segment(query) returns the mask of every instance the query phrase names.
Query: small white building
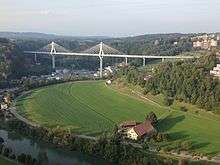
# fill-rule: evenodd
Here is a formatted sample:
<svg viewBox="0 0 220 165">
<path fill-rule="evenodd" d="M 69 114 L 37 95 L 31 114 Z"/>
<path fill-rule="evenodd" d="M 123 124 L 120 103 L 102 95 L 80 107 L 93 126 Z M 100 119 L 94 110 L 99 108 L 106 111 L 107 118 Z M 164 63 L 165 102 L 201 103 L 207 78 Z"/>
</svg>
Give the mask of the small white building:
<svg viewBox="0 0 220 165">
<path fill-rule="evenodd" d="M 113 71 L 111 67 L 112 66 L 107 66 L 109 67 L 105 67 L 105 70 L 109 71 L 112 75 Z"/>
<path fill-rule="evenodd" d="M 109 85 L 113 82 L 111 80 L 107 80 L 106 83 L 108 85 Z"/>
<path fill-rule="evenodd" d="M 127 138 L 134 140 L 137 140 L 138 139 L 138 135 L 135 131 L 134 128 L 132 128 L 128 130 L 127 133 Z"/>
<path fill-rule="evenodd" d="M 220 64 L 216 64 L 218 65 L 212 69 L 214 70 L 209 71 L 211 72 L 209 73 L 215 77 L 219 78 L 220 80 Z"/>
<path fill-rule="evenodd" d="M 3 110 L 4 110 L 8 108 L 8 105 L 5 103 L 1 103 L 0 107 L 2 111 Z"/>
<path fill-rule="evenodd" d="M 179 43 L 176 41 L 172 44 L 177 45 Z"/>
<path fill-rule="evenodd" d="M 92 76 L 97 77 L 98 77 L 98 74 L 97 73 L 93 73 L 95 74 Z"/>
<path fill-rule="evenodd" d="M 211 47 L 217 47 L 218 45 L 218 41 L 213 39 L 211 39 L 210 44 Z"/>
</svg>

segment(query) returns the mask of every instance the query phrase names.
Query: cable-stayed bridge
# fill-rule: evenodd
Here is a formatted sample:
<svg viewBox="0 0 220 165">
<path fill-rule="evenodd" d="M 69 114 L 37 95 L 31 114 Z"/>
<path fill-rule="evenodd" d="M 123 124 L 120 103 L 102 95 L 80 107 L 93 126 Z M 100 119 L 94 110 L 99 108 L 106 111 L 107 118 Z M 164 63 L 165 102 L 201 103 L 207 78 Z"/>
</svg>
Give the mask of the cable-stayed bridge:
<svg viewBox="0 0 220 165">
<path fill-rule="evenodd" d="M 84 51 L 77 53 L 72 52 L 63 47 L 59 45 L 54 42 L 51 43 L 36 51 L 24 51 L 24 53 L 30 54 L 34 54 L 35 56 L 35 60 L 36 62 L 37 54 L 41 54 L 50 55 L 52 58 L 52 68 L 55 69 L 55 57 L 56 55 L 67 56 L 85 56 L 98 57 L 100 61 L 100 77 L 102 77 L 103 63 L 103 57 L 110 57 L 121 58 L 125 58 L 125 62 L 127 65 L 128 59 L 129 58 L 139 58 L 143 59 L 143 66 L 145 66 L 145 59 L 162 59 L 162 63 L 165 59 L 186 59 L 199 58 L 199 56 L 165 56 L 145 55 L 127 55 L 107 45 L 102 42 L 101 43 L 90 48 Z"/>
</svg>

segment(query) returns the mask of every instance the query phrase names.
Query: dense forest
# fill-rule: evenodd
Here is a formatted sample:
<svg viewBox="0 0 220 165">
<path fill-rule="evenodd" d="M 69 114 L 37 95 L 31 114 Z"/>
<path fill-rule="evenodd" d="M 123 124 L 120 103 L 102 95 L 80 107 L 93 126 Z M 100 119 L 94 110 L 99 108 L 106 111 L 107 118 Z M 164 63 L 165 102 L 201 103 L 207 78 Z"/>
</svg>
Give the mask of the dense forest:
<svg viewBox="0 0 220 165">
<path fill-rule="evenodd" d="M 0 80 L 4 80 L 11 77 L 16 77 L 20 75 L 23 71 L 25 67 L 24 66 L 24 60 L 25 60 L 22 55 L 22 51 L 17 48 L 15 44 L 7 39 L 3 38 L 0 38 Z"/>
<path fill-rule="evenodd" d="M 152 34 L 144 35 L 133 37 L 129 37 L 113 39 L 106 39 L 105 41 L 106 43 L 127 54 L 136 54 L 155 55 L 166 55 L 171 56 L 179 54 L 183 52 L 187 52 L 192 50 L 192 44 L 190 38 L 194 35 L 192 34 L 188 34 L 172 33 L 170 34 Z"/>
<path fill-rule="evenodd" d="M 153 68 L 152 73 L 149 73 L 144 70 L 140 70 L 135 67 L 131 67 L 123 68 L 118 76 L 125 76 L 128 82 L 136 85 L 136 84 L 140 85 L 145 89 L 145 93 L 149 92 L 155 95 L 161 93 L 165 96 L 164 99 L 164 103 L 167 105 L 171 105 L 174 99 L 198 105 L 201 109 L 202 108 L 215 111 L 216 107 L 220 108 L 220 84 L 219 80 L 213 78 L 208 72 L 216 65 L 217 61 L 216 57 L 212 54 L 208 54 L 198 59 L 194 59 L 182 61 L 169 62 L 163 63 Z M 144 81 L 144 77 L 149 77 L 146 79 Z"/>
</svg>

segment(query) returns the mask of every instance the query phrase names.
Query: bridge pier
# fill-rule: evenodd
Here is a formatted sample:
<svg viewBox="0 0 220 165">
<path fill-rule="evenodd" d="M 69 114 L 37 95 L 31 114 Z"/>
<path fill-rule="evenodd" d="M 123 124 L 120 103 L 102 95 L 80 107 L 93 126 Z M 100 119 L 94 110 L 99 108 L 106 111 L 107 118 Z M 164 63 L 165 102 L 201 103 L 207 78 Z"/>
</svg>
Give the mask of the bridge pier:
<svg viewBox="0 0 220 165">
<path fill-rule="evenodd" d="M 100 60 L 100 78 L 102 78 L 102 77 L 103 73 L 102 75 L 103 67 L 103 57 L 100 56 L 99 58 Z"/>
<path fill-rule="evenodd" d="M 35 52 L 34 56 L 35 54 L 34 59 L 36 65 L 37 63 L 37 54 Z"/>
<path fill-rule="evenodd" d="M 146 64 L 145 63 L 145 58 L 143 58 L 143 68 Z"/>
<path fill-rule="evenodd" d="M 52 69 L 55 70 L 55 55 L 52 55 Z"/>
<path fill-rule="evenodd" d="M 166 61 L 165 60 L 165 58 L 162 58 L 162 62 Z"/>
<path fill-rule="evenodd" d="M 125 57 L 125 64 L 128 65 L 128 57 Z"/>
<path fill-rule="evenodd" d="M 103 67 L 103 57 L 104 53 L 103 48 L 103 43 L 102 41 L 99 45 L 99 52 L 100 66 L 100 78 L 102 78 L 103 74 L 102 75 Z"/>
</svg>

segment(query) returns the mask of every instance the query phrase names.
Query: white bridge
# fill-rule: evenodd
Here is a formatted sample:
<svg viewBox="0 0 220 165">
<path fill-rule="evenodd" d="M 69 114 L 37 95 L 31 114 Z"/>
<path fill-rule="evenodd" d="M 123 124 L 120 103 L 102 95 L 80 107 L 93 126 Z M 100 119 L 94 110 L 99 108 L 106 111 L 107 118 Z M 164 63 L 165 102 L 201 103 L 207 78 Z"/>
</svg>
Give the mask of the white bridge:
<svg viewBox="0 0 220 165">
<path fill-rule="evenodd" d="M 110 57 L 121 58 L 125 58 L 125 62 L 127 65 L 128 61 L 128 58 L 139 58 L 143 59 L 143 66 L 145 66 L 145 59 L 162 59 L 162 63 L 165 59 L 186 59 L 199 58 L 199 56 L 167 56 L 139 55 L 128 55 L 124 54 L 117 50 L 101 42 L 101 43 L 93 47 L 82 52 L 78 53 L 71 52 L 63 47 L 53 42 L 38 50 L 40 51 L 24 51 L 24 53 L 33 54 L 35 55 L 35 61 L 37 61 L 37 54 L 41 54 L 50 55 L 52 58 L 52 68 L 55 69 L 55 57 L 56 55 L 69 56 L 84 56 L 99 57 L 100 63 L 100 77 L 102 77 L 103 63 L 103 57 Z"/>
</svg>

